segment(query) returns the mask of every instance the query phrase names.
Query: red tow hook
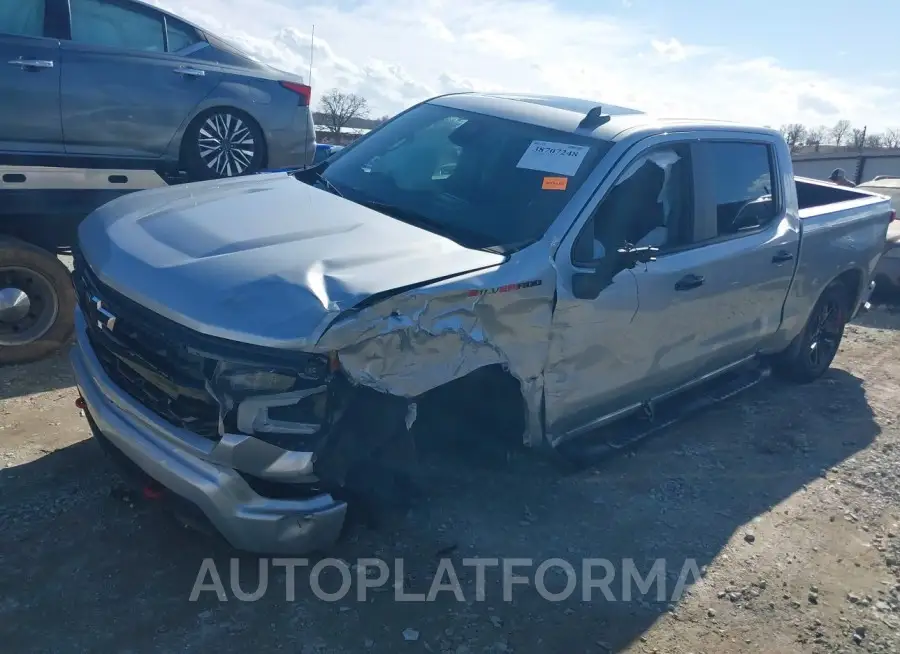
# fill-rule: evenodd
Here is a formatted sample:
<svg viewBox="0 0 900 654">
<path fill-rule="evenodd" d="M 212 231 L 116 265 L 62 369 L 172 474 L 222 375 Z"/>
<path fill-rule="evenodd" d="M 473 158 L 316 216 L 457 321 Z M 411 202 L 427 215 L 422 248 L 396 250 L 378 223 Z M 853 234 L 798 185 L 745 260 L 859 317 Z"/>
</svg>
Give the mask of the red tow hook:
<svg viewBox="0 0 900 654">
<path fill-rule="evenodd" d="M 82 410 L 86 409 L 86 403 L 83 397 L 79 396 L 75 401 L 75 405 L 78 409 Z"/>
<path fill-rule="evenodd" d="M 143 487 L 143 495 L 145 499 L 152 500 L 160 500 L 163 496 L 163 490 L 159 487 L 152 484 L 149 484 Z"/>
</svg>

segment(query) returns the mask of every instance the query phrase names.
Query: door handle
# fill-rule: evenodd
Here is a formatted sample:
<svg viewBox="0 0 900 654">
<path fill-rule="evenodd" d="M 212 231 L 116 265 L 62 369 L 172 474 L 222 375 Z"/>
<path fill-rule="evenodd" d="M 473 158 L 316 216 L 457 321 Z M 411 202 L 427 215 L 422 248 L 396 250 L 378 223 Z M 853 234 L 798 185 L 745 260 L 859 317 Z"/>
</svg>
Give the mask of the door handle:
<svg viewBox="0 0 900 654">
<path fill-rule="evenodd" d="M 54 67 L 54 62 L 51 60 L 28 60 L 19 58 L 17 59 L 8 61 L 8 65 L 16 65 L 25 68 L 33 68 L 46 69 Z"/>
<path fill-rule="evenodd" d="M 181 67 L 174 69 L 174 72 L 184 76 L 197 77 L 201 77 L 205 76 L 206 72 L 205 70 L 187 67 Z"/>
<path fill-rule="evenodd" d="M 772 262 L 776 264 L 784 263 L 793 259 L 794 257 L 793 253 L 783 250 L 776 253 L 772 258 Z"/>
<path fill-rule="evenodd" d="M 703 276 L 692 274 L 687 274 L 675 284 L 675 291 L 684 291 L 696 288 L 704 284 L 705 280 Z"/>
</svg>

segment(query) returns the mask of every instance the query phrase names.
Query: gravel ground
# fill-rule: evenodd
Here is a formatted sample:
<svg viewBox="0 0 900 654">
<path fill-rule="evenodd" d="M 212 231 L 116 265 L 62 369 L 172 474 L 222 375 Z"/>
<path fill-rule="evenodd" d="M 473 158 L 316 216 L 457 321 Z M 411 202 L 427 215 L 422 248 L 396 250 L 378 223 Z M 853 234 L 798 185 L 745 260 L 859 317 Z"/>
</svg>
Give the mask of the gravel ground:
<svg viewBox="0 0 900 654">
<path fill-rule="evenodd" d="M 0 649 L 10 652 L 284 650 L 303 654 L 355 652 L 644 652 L 900 652 L 900 447 L 897 410 L 900 385 L 900 316 L 881 306 L 850 327 L 835 365 L 823 380 L 801 388 L 770 381 L 669 430 L 631 452 L 590 469 L 566 473 L 530 456 L 484 449 L 470 433 L 465 447 L 425 449 L 417 480 L 425 492 L 406 513 L 391 516 L 376 527 L 355 526 L 330 555 L 352 565 L 361 557 L 379 557 L 393 566 L 387 583 L 358 602 L 359 583 L 344 597 L 331 602 L 316 598 L 308 569 L 297 570 L 295 598 L 287 600 L 285 570 L 245 554 L 236 558 L 240 575 L 229 572 L 234 553 L 215 540 L 181 527 L 166 512 L 126 491 L 88 435 L 64 354 L 29 366 L 0 369 Z M 541 595 L 565 590 L 567 577 L 559 566 L 549 570 L 540 589 L 534 581 L 538 563 L 555 556 L 581 570 L 582 559 L 605 559 L 614 567 L 610 598 L 598 589 L 584 602 L 582 581 L 567 599 L 550 602 Z M 476 569 L 462 563 L 472 557 L 532 559 L 533 565 L 513 569 L 533 581 L 513 588 L 506 602 L 499 568 L 486 568 L 483 602 L 475 594 Z M 405 593 L 428 593 L 440 565 L 450 565 L 459 578 L 460 596 L 440 591 L 431 602 L 398 601 L 392 586 L 400 582 Z M 665 591 L 621 583 L 629 563 L 646 580 L 657 558 L 665 560 Z M 209 589 L 190 599 L 204 559 L 211 559 L 225 589 L 225 602 Z M 342 579 L 333 560 L 317 580 L 326 592 L 337 592 Z M 264 572 L 269 589 L 255 601 L 239 601 L 239 593 L 251 593 Z M 677 577 L 685 570 L 692 585 L 678 598 Z M 454 433 L 450 416 L 434 432 Z"/>
</svg>

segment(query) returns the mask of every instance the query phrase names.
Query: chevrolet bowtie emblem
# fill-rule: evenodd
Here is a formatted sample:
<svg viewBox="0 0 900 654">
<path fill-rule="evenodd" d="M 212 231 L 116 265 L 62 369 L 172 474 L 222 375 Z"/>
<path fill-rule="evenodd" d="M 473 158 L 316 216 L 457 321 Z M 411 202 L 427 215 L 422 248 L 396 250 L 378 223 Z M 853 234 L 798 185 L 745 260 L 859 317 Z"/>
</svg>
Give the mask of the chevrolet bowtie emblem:
<svg viewBox="0 0 900 654">
<path fill-rule="evenodd" d="M 91 301 L 95 303 L 97 310 L 101 317 L 97 322 L 98 327 L 101 329 L 105 328 L 110 331 L 113 331 L 117 319 L 116 316 L 105 309 L 101 300 L 95 296 L 92 296 Z"/>
</svg>

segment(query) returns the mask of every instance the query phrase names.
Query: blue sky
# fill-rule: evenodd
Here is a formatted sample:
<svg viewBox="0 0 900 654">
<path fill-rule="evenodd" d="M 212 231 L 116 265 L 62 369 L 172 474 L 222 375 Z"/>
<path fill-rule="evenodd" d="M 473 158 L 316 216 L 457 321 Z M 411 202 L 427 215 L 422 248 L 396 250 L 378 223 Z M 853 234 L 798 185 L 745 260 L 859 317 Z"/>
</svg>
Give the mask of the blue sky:
<svg viewBox="0 0 900 654">
<path fill-rule="evenodd" d="M 408 4 L 390 0 L 151 0 L 242 44 L 245 49 L 279 67 L 308 75 L 311 26 L 317 25 L 312 82 L 314 94 L 335 87 L 365 95 L 376 115 L 393 113 L 429 96 L 456 90 L 495 90 L 564 94 L 632 107 L 657 114 L 722 118 L 776 126 L 790 122 L 829 126 L 843 118 L 872 129 L 900 128 L 900 67 L 896 62 L 900 3 L 870 0 L 840 3 L 835 0 L 508 0 L 421 0 Z"/>
</svg>

